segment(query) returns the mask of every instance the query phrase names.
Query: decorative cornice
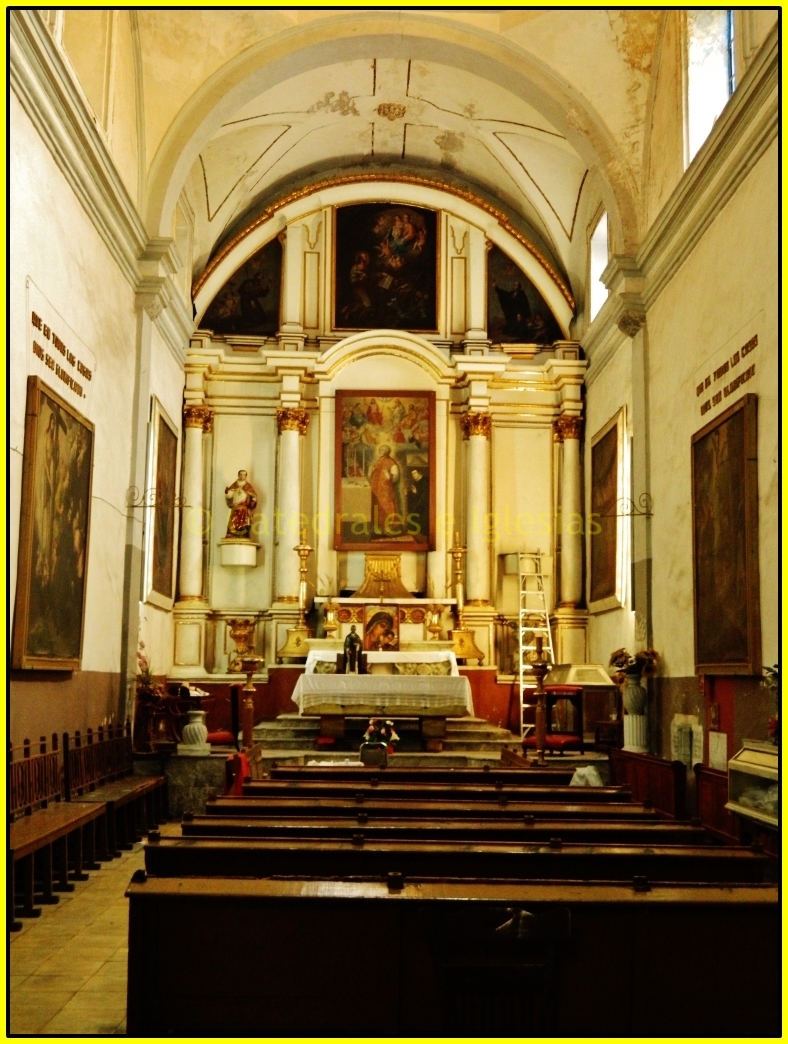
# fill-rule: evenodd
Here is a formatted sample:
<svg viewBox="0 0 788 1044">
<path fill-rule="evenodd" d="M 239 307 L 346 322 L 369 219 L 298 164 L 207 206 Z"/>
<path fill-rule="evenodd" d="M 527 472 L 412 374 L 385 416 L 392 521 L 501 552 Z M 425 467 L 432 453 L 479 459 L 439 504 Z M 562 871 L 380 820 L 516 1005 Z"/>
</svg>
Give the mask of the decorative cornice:
<svg viewBox="0 0 788 1044">
<path fill-rule="evenodd" d="M 645 309 L 638 310 L 628 309 L 620 314 L 617 320 L 618 327 L 627 337 L 634 338 L 646 321 Z"/>
<path fill-rule="evenodd" d="M 372 173 L 336 176 L 303 187 L 282 197 L 263 210 L 260 215 L 229 241 L 222 248 L 209 262 L 193 285 L 191 297 L 195 298 L 211 274 L 242 240 L 274 216 L 276 212 L 296 201 L 338 186 L 376 182 L 390 182 L 415 185 L 442 191 L 462 199 L 491 215 L 503 229 L 521 244 L 545 270 L 556 285 L 572 310 L 575 310 L 575 301 L 569 289 L 554 267 L 530 240 L 512 224 L 505 213 L 475 194 L 438 179 L 408 174 L 379 174 Z"/>
<path fill-rule="evenodd" d="M 301 408 L 289 407 L 280 407 L 277 411 L 277 421 L 279 434 L 287 430 L 296 430 L 302 435 L 306 434 L 309 422 L 309 414 L 307 410 Z"/>
<path fill-rule="evenodd" d="M 213 427 L 213 412 L 207 407 L 199 405 L 193 405 L 191 406 L 185 406 L 183 411 L 185 428 L 198 428 L 204 431 L 212 431 Z"/>
<path fill-rule="evenodd" d="M 487 439 L 491 437 L 492 419 L 490 413 L 472 412 L 466 412 L 460 416 L 460 422 L 464 440 L 468 440 L 472 436 L 482 436 Z"/>
<path fill-rule="evenodd" d="M 582 426 L 582 417 L 564 415 L 558 418 L 554 422 L 553 427 L 554 441 L 561 442 L 574 439 L 579 440 L 581 436 Z"/>
</svg>

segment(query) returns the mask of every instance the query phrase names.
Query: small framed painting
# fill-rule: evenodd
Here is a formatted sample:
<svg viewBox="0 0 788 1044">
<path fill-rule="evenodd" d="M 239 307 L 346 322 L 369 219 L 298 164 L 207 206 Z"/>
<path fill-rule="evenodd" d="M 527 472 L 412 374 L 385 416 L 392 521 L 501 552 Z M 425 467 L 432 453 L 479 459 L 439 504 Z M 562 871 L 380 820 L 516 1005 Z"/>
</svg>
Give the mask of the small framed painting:
<svg viewBox="0 0 788 1044">
<path fill-rule="evenodd" d="M 397 606 L 388 606 L 375 603 L 364 607 L 364 626 L 363 647 L 364 651 L 397 651 L 399 647 L 399 611 Z"/>
<path fill-rule="evenodd" d="M 434 483 L 435 397 L 433 392 L 387 392 L 361 391 L 337 391 L 336 397 L 335 488 L 334 548 L 345 551 L 426 551 L 434 548 Z"/>
<path fill-rule="evenodd" d="M 626 438 L 626 415 L 623 406 L 593 438 L 591 444 L 591 508 L 589 530 L 589 612 L 597 613 L 620 607 L 624 604 L 630 548 L 631 503 L 627 495 L 628 458 Z"/>
<path fill-rule="evenodd" d="M 79 670 L 82 653 L 90 525 L 94 426 L 36 376 L 28 376 L 16 596 L 11 665 L 16 668 L 60 670 Z"/>
<path fill-rule="evenodd" d="M 761 674 L 760 598 L 759 591 L 757 457 L 757 395 L 747 394 L 692 436 L 692 483 L 695 648 L 696 672 L 708 674 Z"/>
<path fill-rule="evenodd" d="M 171 609 L 173 604 L 176 560 L 175 548 L 178 477 L 178 430 L 157 399 L 152 397 L 149 432 L 146 484 L 144 504 L 144 596 L 146 601 L 165 609 Z"/>
</svg>

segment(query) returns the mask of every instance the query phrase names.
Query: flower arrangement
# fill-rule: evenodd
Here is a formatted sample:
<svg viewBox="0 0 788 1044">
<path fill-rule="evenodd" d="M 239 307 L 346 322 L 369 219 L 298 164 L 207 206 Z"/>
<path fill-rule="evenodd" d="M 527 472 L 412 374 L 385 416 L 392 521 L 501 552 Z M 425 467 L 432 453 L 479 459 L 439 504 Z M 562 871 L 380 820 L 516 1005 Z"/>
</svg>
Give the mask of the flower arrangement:
<svg viewBox="0 0 788 1044">
<path fill-rule="evenodd" d="M 626 675 L 632 676 L 651 675 L 656 673 L 660 659 L 659 653 L 652 649 L 641 650 L 632 656 L 626 649 L 622 648 L 612 652 L 608 666 L 617 668 L 612 680 L 617 684 L 622 684 Z"/>
<path fill-rule="evenodd" d="M 163 694 L 160 685 L 155 682 L 151 669 L 149 659 L 145 652 L 145 644 L 140 640 L 136 656 L 138 666 L 136 686 L 138 695 L 146 696 L 155 700 L 160 699 Z"/>
<path fill-rule="evenodd" d="M 763 678 L 760 685 L 768 690 L 775 692 L 778 703 L 778 713 L 768 719 L 767 728 L 767 734 L 770 742 L 776 745 L 779 743 L 779 710 L 780 686 L 779 665 L 775 664 L 771 667 L 763 665 Z"/>
</svg>

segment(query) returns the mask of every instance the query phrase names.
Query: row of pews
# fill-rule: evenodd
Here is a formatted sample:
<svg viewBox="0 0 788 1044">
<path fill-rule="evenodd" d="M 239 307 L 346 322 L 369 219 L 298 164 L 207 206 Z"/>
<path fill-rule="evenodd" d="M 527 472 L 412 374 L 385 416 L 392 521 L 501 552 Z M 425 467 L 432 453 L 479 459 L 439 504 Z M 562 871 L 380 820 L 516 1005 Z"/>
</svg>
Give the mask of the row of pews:
<svg viewBox="0 0 788 1044">
<path fill-rule="evenodd" d="M 630 787 L 570 787 L 571 772 L 551 769 L 454 770 L 281 767 L 265 779 L 245 781 L 242 794 L 210 799 L 204 813 L 184 815 L 180 836 L 149 835 L 144 865 L 129 885 L 130 915 L 127 1032 L 132 1035 L 379 1036 L 741 1036 L 779 1035 L 780 929 L 773 864 L 762 851 L 718 845 L 697 822 L 670 819 L 645 802 L 633 801 Z"/>
</svg>

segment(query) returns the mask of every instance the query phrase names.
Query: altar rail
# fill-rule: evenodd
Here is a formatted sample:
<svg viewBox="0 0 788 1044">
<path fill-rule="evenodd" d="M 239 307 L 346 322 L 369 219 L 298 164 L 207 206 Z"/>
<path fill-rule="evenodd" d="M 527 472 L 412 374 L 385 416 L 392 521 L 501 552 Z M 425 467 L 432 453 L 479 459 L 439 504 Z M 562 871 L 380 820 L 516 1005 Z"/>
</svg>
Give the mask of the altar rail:
<svg viewBox="0 0 788 1044">
<path fill-rule="evenodd" d="M 16 748 L 9 744 L 9 805 L 8 812 L 11 822 L 21 814 L 30 815 L 36 808 L 46 808 L 51 800 L 60 801 L 62 797 L 62 765 L 57 734 L 52 734 L 52 750 L 47 751 L 46 736 L 40 736 L 38 753 L 33 754 L 30 739 L 25 739 L 22 746 Z"/>
</svg>

